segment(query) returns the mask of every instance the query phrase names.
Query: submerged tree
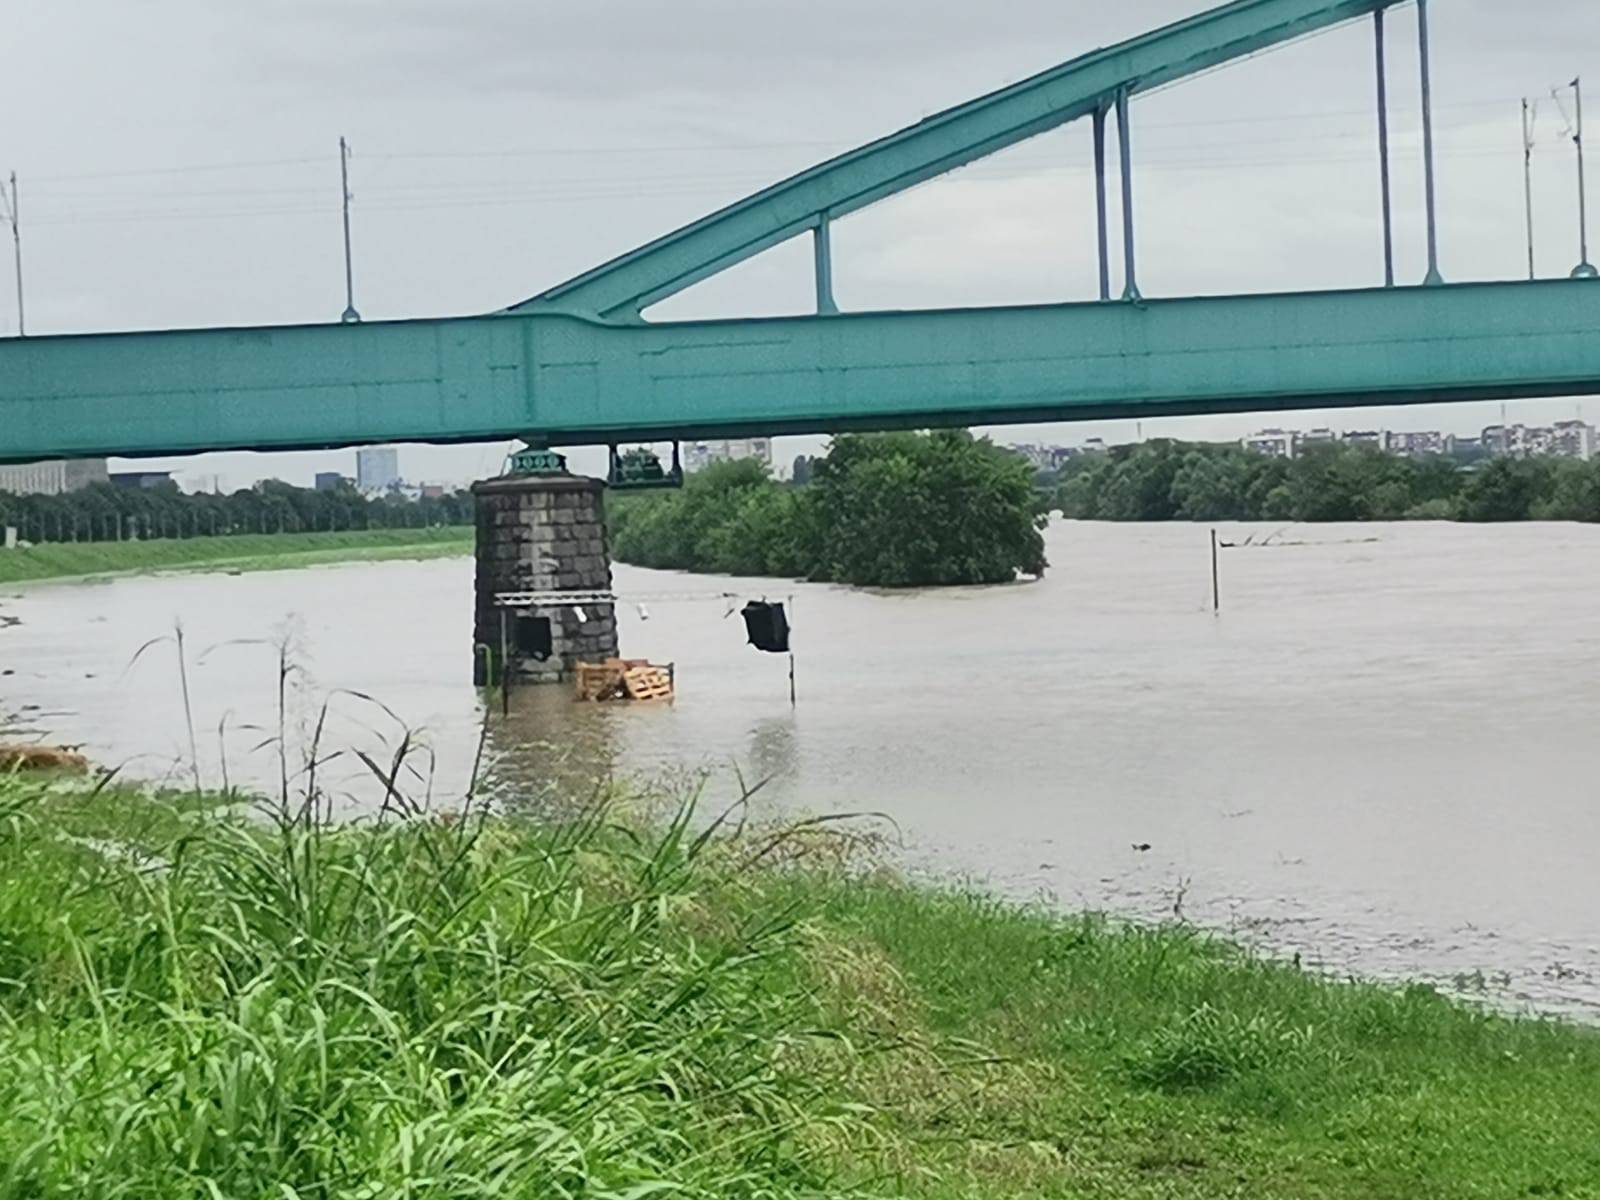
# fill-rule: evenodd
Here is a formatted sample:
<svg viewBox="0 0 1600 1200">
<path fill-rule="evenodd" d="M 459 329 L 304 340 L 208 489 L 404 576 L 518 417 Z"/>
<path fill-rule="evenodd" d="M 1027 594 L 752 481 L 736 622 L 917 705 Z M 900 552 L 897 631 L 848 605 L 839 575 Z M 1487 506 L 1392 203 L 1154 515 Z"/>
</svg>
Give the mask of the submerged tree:
<svg viewBox="0 0 1600 1200">
<path fill-rule="evenodd" d="M 788 576 L 875 586 L 899 587 L 1010 582 L 1020 573 L 1041 575 L 1046 567 L 1042 534 L 1045 509 L 1027 462 L 963 431 L 928 434 L 845 435 L 836 439 L 826 457 L 812 460 L 811 484 L 801 488 L 774 483 L 760 462 L 719 463 L 691 476 L 679 493 L 623 498 L 611 507 L 613 551 L 619 560 L 648 566 L 737 574 Z"/>
<path fill-rule="evenodd" d="M 808 500 L 813 511 L 812 530 L 819 535 L 812 576 L 845 582 L 895 587 L 1010 582 L 1017 574 L 1042 575 L 1047 565 L 1042 534 L 1045 507 L 1034 485 L 1033 469 L 1022 459 L 964 431 L 941 431 L 930 434 L 847 435 L 836 439 L 827 457 L 817 464 Z"/>
</svg>

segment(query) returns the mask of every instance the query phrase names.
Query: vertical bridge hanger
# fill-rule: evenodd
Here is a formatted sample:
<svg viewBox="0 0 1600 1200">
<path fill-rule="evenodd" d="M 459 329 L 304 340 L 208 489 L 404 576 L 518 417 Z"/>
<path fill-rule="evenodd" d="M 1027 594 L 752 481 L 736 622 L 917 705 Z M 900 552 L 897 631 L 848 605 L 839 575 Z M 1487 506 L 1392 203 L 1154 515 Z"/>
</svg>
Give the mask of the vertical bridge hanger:
<svg viewBox="0 0 1600 1200">
<path fill-rule="evenodd" d="M 830 221 L 1079 118 L 1092 115 L 1100 125 L 1108 108 L 1126 109 L 1127 98 L 1314 32 L 1394 7 L 1403 0 L 1237 0 L 1110 48 L 1101 49 L 978 99 L 958 106 L 805 171 L 510 308 L 508 314 L 558 312 L 621 323 L 637 323 L 646 308 L 793 237 L 812 230 L 816 239 L 819 312 L 834 312 L 827 246 Z"/>
</svg>

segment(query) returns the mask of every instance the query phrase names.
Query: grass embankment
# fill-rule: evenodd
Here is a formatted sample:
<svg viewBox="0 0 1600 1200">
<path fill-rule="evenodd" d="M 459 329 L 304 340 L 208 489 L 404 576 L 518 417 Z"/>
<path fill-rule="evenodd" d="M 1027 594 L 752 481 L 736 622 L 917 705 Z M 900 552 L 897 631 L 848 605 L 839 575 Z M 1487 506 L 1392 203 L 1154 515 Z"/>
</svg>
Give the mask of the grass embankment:
<svg viewBox="0 0 1600 1200">
<path fill-rule="evenodd" d="M 123 542 L 50 543 L 11 551 L 0 550 L 0 584 L 41 580 L 177 570 L 220 569 L 250 571 L 299 567 L 349 561 L 435 558 L 470 552 L 474 540 L 471 527 L 245 535 Z"/>
<path fill-rule="evenodd" d="M 679 821 L 646 838 L 597 815 L 556 826 L 515 819 L 410 820 L 331 829 L 291 820 L 263 824 L 214 805 L 0 779 L 0 1197 L 649 1197 L 1330 1197 L 1600 1195 L 1600 1036 L 1579 1029 L 1478 1015 L 1428 992 L 1331 983 L 1252 958 L 1188 929 L 1142 930 L 1021 910 L 965 894 L 919 890 L 879 874 L 857 878 L 797 854 L 801 838 L 753 833 L 696 841 Z"/>
</svg>

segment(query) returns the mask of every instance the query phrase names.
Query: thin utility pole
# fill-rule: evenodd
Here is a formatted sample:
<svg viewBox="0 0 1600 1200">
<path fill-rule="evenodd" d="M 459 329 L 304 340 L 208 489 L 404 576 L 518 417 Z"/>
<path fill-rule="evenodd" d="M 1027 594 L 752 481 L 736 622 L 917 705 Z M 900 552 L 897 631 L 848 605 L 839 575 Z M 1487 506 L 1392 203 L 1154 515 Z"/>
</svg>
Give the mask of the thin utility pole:
<svg viewBox="0 0 1600 1200">
<path fill-rule="evenodd" d="M 1527 237 L 1528 275 L 1530 281 L 1536 279 L 1532 177 L 1531 165 L 1534 147 L 1534 126 L 1537 114 L 1536 107 L 1525 97 L 1522 101 L 1522 112 L 1524 155 L 1526 229 Z"/>
<path fill-rule="evenodd" d="M 1424 153 L 1424 176 L 1427 225 L 1428 269 L 1425 281 L 1426 285 L 1441 285 L 1443 281 L 1439 267 L 1434 142 L 1432 111 L 1431 64 L 1428 12 L 1428 0 L 1417 0 Z"/>
<path fill-rule="evenodd" d="M 1586 181 L 1583 136 L 1583 113 L 1581 77 L 1577 77 L 1569 85 L 1573 91 L 1575 102 L 1575 119 L 1573 125 L 1573 140 L 1576 150 L 1578 174 L 1578 191 L 1580 242 L 1580 263 L 1572 272 L 1572 278 L 1600 278 L 1600 271 L 1590 262 L 1587 229 Z M 1553 91 L 1557 99 L 1559 104 L 1559 92 Z"/>
<path fill-rule="evenodd" d="M 20 218 L 17 175 L 13 170 L 9 176 L 9 197 L 5 188 L 0 187 L 0 200 L 3 204 L 13 237 L 16 292 L 17 297 L 18 337 L 26 336 L 25 325 L 24 287 L 20 235 Z"/>
<path fill-rule="evenodd" d="M 350 209 L 352 197 L 349 186 L 348 166 L 350 150 L 346 139 L 341 135 L 340 144 L 344 251 L 347 298 L 347 305 L 340 319 L 346 323 L 360 322 L 361 318 L 354 305 L 353 288 L 353 268 L 351 238 Z"/>
</svg>

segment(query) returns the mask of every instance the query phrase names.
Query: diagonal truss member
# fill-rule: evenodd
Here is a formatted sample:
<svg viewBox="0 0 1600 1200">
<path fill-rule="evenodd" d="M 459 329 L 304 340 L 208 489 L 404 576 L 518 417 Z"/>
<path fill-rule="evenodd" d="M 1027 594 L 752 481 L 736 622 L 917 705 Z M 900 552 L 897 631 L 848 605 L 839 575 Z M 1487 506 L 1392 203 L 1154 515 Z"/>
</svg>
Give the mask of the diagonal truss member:
<svg viewBox="0 0 1600 1200">
<path fill-rule="evenodd" d="M 1132 209 L 1127 105 L 1132 97 L 1331 26 L 1396 6 L 1402 0 L 1240 0 L 1111 47 L 1101 49 L 981 98 L 939 113 L 903 130 L 814 167 L 508 309 L 511 314 L 559 311 L 616 321 L 637 321 L 644 309 L 791 238 L 812 231 L 816 239 L 819 312 L 833 311 L 828 244 L 828 223 L 903 191 L 1080 118 L 1094 117 L 1103 214 L 1105 116 L 1110 109 L 1118 112 L 1125 210 Z M 1132 269 L 1132 221 L 1124 220 L 1126 297 L 1139 296 Z M 1102 258 L 1102 298 L 1110 296 Z"/>
</svg>

